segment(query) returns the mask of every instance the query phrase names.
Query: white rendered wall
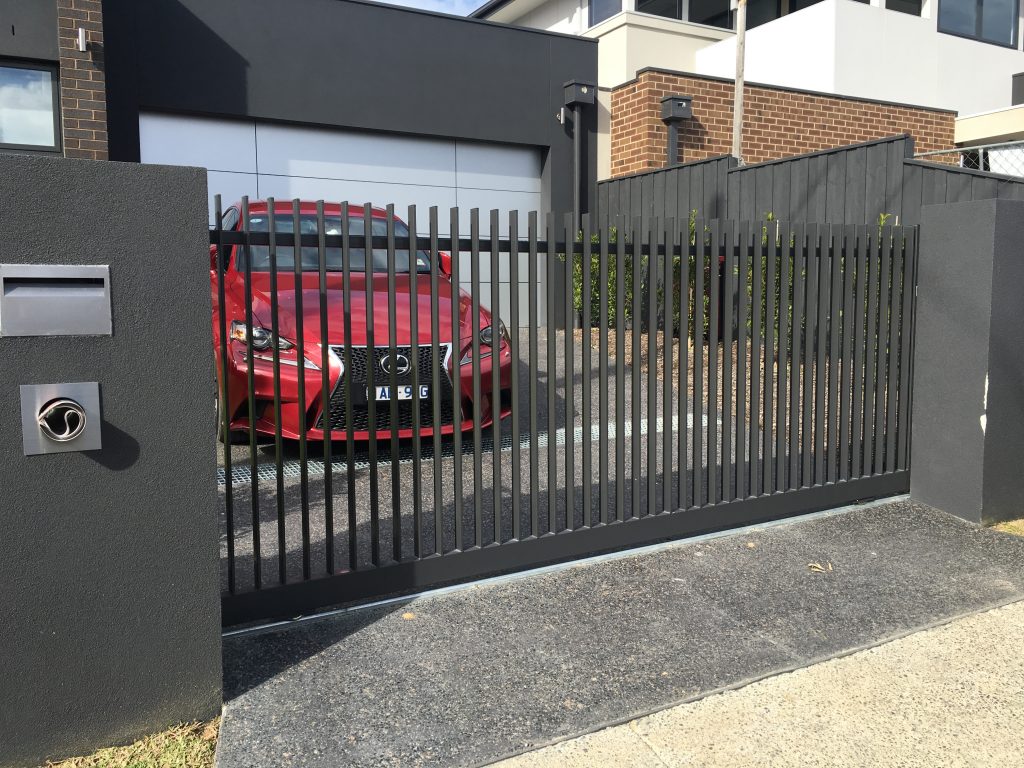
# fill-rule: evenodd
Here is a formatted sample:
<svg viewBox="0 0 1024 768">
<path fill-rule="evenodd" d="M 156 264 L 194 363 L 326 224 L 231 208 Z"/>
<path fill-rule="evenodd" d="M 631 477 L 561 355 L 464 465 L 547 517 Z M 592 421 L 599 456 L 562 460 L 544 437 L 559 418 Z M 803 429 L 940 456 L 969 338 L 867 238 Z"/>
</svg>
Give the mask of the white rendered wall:
<svg viewBox="0 0 1024 768">
<path fill-rule="evenodd" d="M 589 5 L 586 0 L 547 0 L 531 10 L 521 15 L 509 19 L 507 23 L 537 29 L 568 34 L 580 34 L 587 29 Z"/>
<path fill-rule="evenodd" d="M 969 114 L 1011 106 L 1011 75 L 1024 70 L 1024 52 L 938 32 L 936 18 L 919 18 L 845 0 L 825 0 L 838 6 L 839 13 L 837 32 L 837 74 L 836 87 L 838 92 L 881 99 L 957 110 L 961 114 Z M 856 41 L 877 40 L 871 47 L 873 55 L 865 58 L 863 46 Z"/>
<path fill-rule="evenodd" d="M 827 0 L 748 31 L 746 73 L 748 81 L 865 98 L 956 110 L 965 115 L 1010 106 L 1011 75 L 1024 70 L 1024 52 L 939 33 L 934 12 L 931 18 L 917 17 L 849 0 Z M 696 52 L 697 73 L 732 78 L 735 66 L 735 40 L 731 38 Z M 933 1 L 927 12 L 937 8 Z"/>
<path fill-rule="evenodd" d="M 836 2 L 853 5 L 849 0 L 824 0 L 819 3 L 747 31 L 745 76 L 748 81 L 794 88 L 835 93 L 836 71 Z M 735 37 L 730 37 L 696 52 L 696 74 L 732 78 L 735 74 Z M 881 53 L 873 47 L 862 49 L 862 59 Z"/>
<path fill-rule="evenodd" d="M 635 77 L 638 70 L 648 67 L 690 72 L 695 71 L 697 52 L 716 42 L 732 36 L 731 31 L 634 12 L 623 12 L 588 30 L 584 36 L 599 40 L 599 86 L 614 88 Z"/>
</svg>

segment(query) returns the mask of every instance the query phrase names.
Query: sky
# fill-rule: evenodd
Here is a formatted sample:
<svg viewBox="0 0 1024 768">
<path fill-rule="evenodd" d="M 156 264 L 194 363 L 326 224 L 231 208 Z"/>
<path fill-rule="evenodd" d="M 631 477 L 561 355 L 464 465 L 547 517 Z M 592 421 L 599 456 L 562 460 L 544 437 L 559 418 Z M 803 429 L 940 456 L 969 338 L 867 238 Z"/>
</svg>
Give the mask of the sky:
<svg viewBox="0 0 1024 768">
<path fill-rule="evenodd" d="M 382 0 L 395 5 L 400 5 L 427 10 L 460 15 L 466 15 L 485 3 L 485 0 Z"/>
</svg>

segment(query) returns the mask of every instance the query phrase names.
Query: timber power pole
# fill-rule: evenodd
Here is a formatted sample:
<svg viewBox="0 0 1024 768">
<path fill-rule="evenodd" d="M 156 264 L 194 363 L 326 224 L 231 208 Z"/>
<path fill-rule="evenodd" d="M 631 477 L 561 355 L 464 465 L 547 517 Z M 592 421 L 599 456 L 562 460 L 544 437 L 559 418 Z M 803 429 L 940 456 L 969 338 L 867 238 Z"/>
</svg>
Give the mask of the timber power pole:
<svg viewBox="0 0 1024 768">
<path fill-rule="evenodd" d="M 747 0 L 734 0 L 736 13 L 736 65 L 734 103 L 732 155 L 737 158 L 739 164 L 743 166 L 742 147 L 742 128 L 744 112 L 744 79 L 745 57 L 746 7 Z"/>
</svg>

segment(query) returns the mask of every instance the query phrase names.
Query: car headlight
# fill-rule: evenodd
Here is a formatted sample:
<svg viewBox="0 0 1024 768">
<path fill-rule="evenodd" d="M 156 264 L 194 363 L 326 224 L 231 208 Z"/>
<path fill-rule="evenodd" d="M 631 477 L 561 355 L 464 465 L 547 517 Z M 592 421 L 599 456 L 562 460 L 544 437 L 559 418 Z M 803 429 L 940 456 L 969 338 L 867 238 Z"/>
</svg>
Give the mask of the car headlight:
<svg viewBox="0 0 1024 768">
<path fill-rule="evenodd" d="M 480 329 L 478 336 L 481 346 L 490 348 L 486 350 L 481 349 L 480 359 L 490 357 L 495 346 L 494 339 L 494 324 Z M 503 322 L 499 320 L 498 324 L 499 340 L 499 345 L 503 340 L 508 346 L 510 343 L 510 337 L 506 328 Z M 468 347 L 460 361 L 460 365 L 468 363 L 472 360 L 472 347 Z"/>
<path fill-rule="evenodd" d="M 259 350 L 271 349 L 273 338 L 272 332 L 265 328 L 254 325 L 252 329 L 252 348 Z M 231 325 L 230 338 L 244 344 L 248 344 L 247 324 L 242 321 L 234 320 Z M 277 337 L 277 347 L 281 350 L 289 350 L 295 347 L 294 343 L 282 337 Z"/>
<path fill-rule="evenodd" d="M 486 346 L 493 347 L 494 343 L 493 337 L 494 325 L 490 325 L 480 330 L 479 335 L 481 344 Z M 506 344 L 510 343 L 510 337 L 506 328 L 503 322 L 499 320 L 498 324 L 499 334 L 499 344 L 502 339 Z"/>
</svg>

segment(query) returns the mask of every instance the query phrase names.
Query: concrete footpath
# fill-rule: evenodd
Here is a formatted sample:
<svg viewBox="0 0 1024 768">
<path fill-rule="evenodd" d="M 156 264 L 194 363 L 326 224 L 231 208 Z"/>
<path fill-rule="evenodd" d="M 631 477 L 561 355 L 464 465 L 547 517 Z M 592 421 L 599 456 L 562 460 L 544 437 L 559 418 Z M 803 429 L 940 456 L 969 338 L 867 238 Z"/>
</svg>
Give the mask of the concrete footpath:
<svg viewBox="0 0 1024 768">
<path fill-rule="evenodd" d="M 860 655 L 822 666 L 821 662 L 905 637 L 913 632 L 1024 600 L 1024 538 L 982 529 L 919 504 L 901 500 L 679 542 L 671 546 L 355 611 L 225 639 L 225 708 L 218 757 L 220 768 L 478 766 L 640 718 L 724 689 L 748 685 L 736 710 L 726 709 L 734 696 L 714 696 L 692 706 L 685 742 L 659 741 L 669 759 L 633 765 L 785 765 L 792 748 L 807 758 L 802 764 L 883 765 L 897 742 L 909 751 L 894 762 L 946 765 L 957 760 L 947 744 L 964 742 L 963 755 L 987 760 L 1018 738 L 1021 686 L 1019 655 L 1024 644 L 1020 629 L 988 623 L 957 639 L 937 630 L 898 643 L 918 643 L 935 634 L 934 656 L 911 651 L 874 677 L 855 670 L 840 676 Z M 652 748 L 627 745 L 630 760 L 653 759 Z M 884 659 L 901 646 L 892 644 L 860 656 Z M 757 692 L 788 684 L 793 688 L 762 700 Z M 887 721 L 893 735 L 889 742 L 873 724 Z M 567 744 L 556 748 L 552 765 L 561 765 Z M 596 765 L 630 765 L 615 759 L 597 758 Z M 1020 750 L 1000 764 L 1021 764 Z M 1001 680 L 974 676 L 986 672 L 1007 675 Z M 662 714 L 642 722 L 655 724 L 674 715 Z M 931 668 L 933 683 L 916 673 Z M 774 677 L 807 666 L 815 670 Z"/>
<path fill-rule="evenodd" d="M 1024 766 L 1024 601 L 1011 605 L 961 619 L 878 646 L 701 699 L 494 764 L 503 768 L 584 768 L 613 765 L 622 768 L 778 766 Z"/>
</svg>

